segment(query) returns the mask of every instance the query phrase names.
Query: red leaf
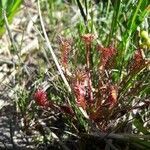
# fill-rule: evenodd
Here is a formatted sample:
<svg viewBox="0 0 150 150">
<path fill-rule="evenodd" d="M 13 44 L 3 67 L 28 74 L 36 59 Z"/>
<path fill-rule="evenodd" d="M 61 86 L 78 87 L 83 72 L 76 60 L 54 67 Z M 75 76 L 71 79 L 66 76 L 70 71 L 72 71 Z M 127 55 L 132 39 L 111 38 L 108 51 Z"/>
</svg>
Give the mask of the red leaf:
<svg viewBox="0 0 150 150">
<path fill-rule="evenodd" d="M 77 105 L 83 107 L 81 108 L 86 109 L 86 101 L 85 97 L 86 93 L 84 85 L 77 83 L 74 85 L 74 90 L 76 97 L 77 101 Z"/>
<path fill-rule="evenodd" d="M 117 102 L 117 98 L 118 92 L 116 87 L 115 86 L 111 86 L 110 88 L 110 92 L 108 98 L 108 103 L 110 104 L 110 108 L 113 108 Z"/>
<path fill-rule="evenodd" d="M 131 67 L 132 71 L 134 69 L 139 69 L 144 63 L 145 65 L 145 61 L 142 55 L 142 53 L 141 49 L 137 49 L 139 50 L 136 50 L 133 58 L 133 65 Z"/>
<path fill-rule="evenodd" d="M 100 51 L 101 55 L 101 59 L 100 70 L 104 70 L 106 65 L 116 53 L 116 49 L 112 47 L 105 48 L 99 45 L 98 46 L 98 50 Z"/>
<path fill-rule="evenodd" d="M 33 95 L 34 99 L 39 106 L 45 107 L 49 107 L 53 106 L 53 105 L 52 101 L 51 104 L 48 100 L 47 94 L 44 90 L 40 89 L 39 89 L 34 93 L 34 97 Z"/>
</svg>

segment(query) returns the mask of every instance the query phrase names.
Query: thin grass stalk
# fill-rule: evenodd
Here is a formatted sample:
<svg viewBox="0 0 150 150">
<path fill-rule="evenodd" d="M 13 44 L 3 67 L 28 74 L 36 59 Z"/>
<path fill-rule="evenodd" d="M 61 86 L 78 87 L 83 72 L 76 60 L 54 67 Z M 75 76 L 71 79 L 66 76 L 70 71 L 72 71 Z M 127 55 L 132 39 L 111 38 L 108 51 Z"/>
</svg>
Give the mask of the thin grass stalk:
<svg viewBox="0 0 150 150">
<path fill-rule="evenodd" d="M 89 0 L 85 0 L 85 5 L 86 15 L 86 19 L 88 16 L 88 2 L 87 1 Z"/>
<path fill-rule="evenodd" d="M 113 35 L 116 31 L 118 22 L 118 19 L 120 14 L 121 4 L 121 0 L 116 0 L 115 3 L 113 16 L 112 20 L 110 33 L 108 37 L 107 43 L 107 47 L 111 42 L 111 38 L 112 40 Z"/>
<path fill-rule="evenodd" d="M 111 0 L 108 0 L 106 12 L 106 16 L 108 19 L 109 13 L 111 2 Z"/>
<path fill-rule="evenodd" d="M 76 0 L 78 6 L 80 10 L 81 15 L 82 15 L 85 25 L 87 24 L 87 17 L 85 13 L 82 5 L 80 1 L 81 0 Z"/>
<path fill-rule="evenodd" d="M 17 45 L 16 45 L 13 37 L 10 30 L 8 20 L 6 15 L 6 11 L 3 7 L 3 10 L 2 10 L 4 18 L 5 24 L 9 37 L 14 50 L 17 51 Z"/>
<path fill-rule="evenodd" d="M 3 10 L 2 10 L 4 18 L 6 29 L 8 33 L 10 41 L 13 47 L 13 49 L 18 57 L 19 61 L 18 66 L 18 72 L 21 72 L 22 68 L 21 70 L 21 64 L 23 64 L 23 63 L 20 56 L 20 53 L 21 49 L 19 52 L 19 48 L 17 44 L 14 40 L 13 35 L 12 37 L 12 33 L 10 29 L 8 19 L 6 15 L 6 11 L 4 7 Z M 16 63 L 13 63 L 13 64 L 16 69 Z M 15 79 L 15 75 L 14 78 L 14 84 L 16 82 Z"/>
<path fill-rule="evenodd" d="M 44 35 L 46 41 L 47 47 L 48 47 L 50 51 L 54 61 L 59 72 L 65 84 L 68 89 L 69 92 L 71 92 L 71 89 L 69 84 L 62 70 L 60 65 L 59 64 L 58 60 L 53 50 L 50 42 L 48 38 L 47 34 L 45 30 L 44 24 L 41 12 L 40 4 L 39 0 L 38 1 L 38 9 L 39 13 L 40 21 Z M 70 105 L 70 102 L 69 103 Z"/>
</svg>

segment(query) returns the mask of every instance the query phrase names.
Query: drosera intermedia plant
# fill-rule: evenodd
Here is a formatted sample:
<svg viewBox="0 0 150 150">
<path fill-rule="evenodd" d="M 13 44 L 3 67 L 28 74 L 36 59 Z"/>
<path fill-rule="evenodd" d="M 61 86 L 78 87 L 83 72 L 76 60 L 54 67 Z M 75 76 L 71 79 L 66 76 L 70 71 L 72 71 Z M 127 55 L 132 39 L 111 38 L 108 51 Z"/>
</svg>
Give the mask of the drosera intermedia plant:
<svg viewBox="0 0 150 150">
<path fill-rule="evenodd" d="M 89 33 L 81 37 L 85 46 L 86 55 L 85 64 L 83 64 L 82 69 L 77 67 L 76 70 L 71 70 L 69 65 L 69 61 L 66 59 L 70 59 L 66 55 L 62 49 L 62 45 L 60 45 L 60 52 L 61 58 L 66 58 L 62 65 L 65 69 L 64 70 L 65 75 L 71 86 L 73 96 L 75 100 L 70 100 L 72 105 L 70 107 L 69 104 L 65 107 L 60 104 L 55 103 L 55 105 L 52 101 L 48 101 L 53 105 L 48 105 L 51 109 L 54 105 L 62 114 L 66 115 L 66 112 L 72 116 L 76 116 L 74 120 L 79 119 L 78 114 L 76 108 L 78 107 L 82 107 L 88 117 L 87 122 L 88 126 L 92 128 L 91 123 L 95 125 L 99 132 L 109 133 L 113 132 L 117 133 L 123 125 L 128 123 L 128 117 L 133 114 L 133 110 L 138 110 L 139 112 L 144 109 L 148 109 L 149 105 L 147 99 L 147 95 L 141 95 L 143 88 L 137 89 L 136 85 L 139 83 L 142 85 L 143 84 L 138 78 L 143 72 L 148 70 L 148 66 L 150 63 L 150 61 L 142 57 L 142 49 L 135 50 L 135 53 L 133 54 L 132 63 L 128 65 L 130 66 L 124 78 L 120 78 L 120 82 L 113 80 L 112 71 L 115 68 L 114 63 L 117 51 L 117 49 L 113 46 L 106 48 L 101 45 L 97 44 L 95 47 L 95 53 L 100 56 L 99 61 L 98 72 L 95 73 L 91 65 L 91 55 L 90 55 L 92 43 L 94 35 Z M 47 97 L 45 91 L 39 90 L 34 94 L 34 98 L 39 106 L 47 106 Z M 92 76 L 96 74 L 98 76 L 97 80 L 97 84 L 95 86 L 93 80 L 96 78 Z M 149 133 L 148 128 L 143 126 L 141 131 Z M 123 122 L 121 121 L 123 116 L 126 116 L 126 120 Z M 139 90 L 135 93 L 131 92 L 131 91 Z M 87 132 L 91 133 L 89 127 Z M 134 120 L 134 114 L 133 116 L 131 120 Z M 68 70 L 69 74 L 65 71 Z M 63 66 L 65 61 L 65 67 Z M 76 107 L 71 107 L 75 105 Z M 136 122 L 138 120 L 136 117 Z M 122 122 L 122 125 L 119 124 Z M 65 59 L 61 59 L 61 61 Z M 74 108 L 74 112 L 72 109 Z M 67 55 L 68 56 L 68 51 Z"/>
</svg>

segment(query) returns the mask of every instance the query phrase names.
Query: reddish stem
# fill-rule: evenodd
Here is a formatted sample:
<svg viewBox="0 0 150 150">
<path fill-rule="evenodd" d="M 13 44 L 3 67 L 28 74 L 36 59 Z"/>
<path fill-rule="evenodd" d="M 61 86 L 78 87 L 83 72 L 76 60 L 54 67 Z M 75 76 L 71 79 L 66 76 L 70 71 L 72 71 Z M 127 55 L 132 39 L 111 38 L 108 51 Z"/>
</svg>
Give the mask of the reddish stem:
<svg viewBox="0 0 150 150">
<path fill-rule="evenodd" d="M 92 85 L 91 76 L 90 69 L 91 65 L 90 67 L 91 57 L 91 44 L 86 44 L 86 59 L 87 69 L 88 81 L 88 85 L 90 96 L 90 101 L 93 102 L 93 98 Z"/>
</svg>

